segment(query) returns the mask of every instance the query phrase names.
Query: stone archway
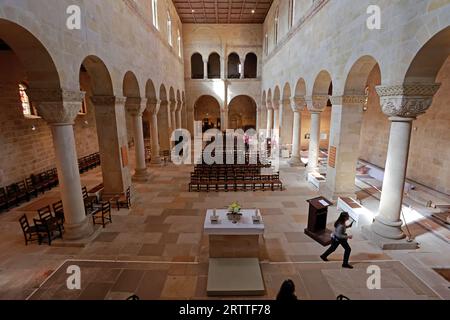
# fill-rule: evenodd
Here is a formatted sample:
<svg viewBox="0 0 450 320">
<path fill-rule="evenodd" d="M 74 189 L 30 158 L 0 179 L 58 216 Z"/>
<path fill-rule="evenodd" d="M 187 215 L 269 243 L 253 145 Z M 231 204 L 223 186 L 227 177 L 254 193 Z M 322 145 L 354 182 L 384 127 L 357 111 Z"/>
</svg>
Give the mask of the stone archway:
<svg viewBox="0 0 450 320">
<path fill-rule="evenodd" d="M 216 98 L 208 95 L 204 95 L 197 99 L 194 106 L 194 122 L 201 122 L 203 132 L 209 129 L 215 128 L 221 130 L 221 110 L 220 105 Z"/>
<path fill-rule="evenodd" d="M 245 95 L 241 95 L 236 97 L 231 100 L 228 106 L 228 119 L 229 129 L 242 129 L 245 131 L 249 129 L 256 129 L 256 117 L 257 109 L 256 102 L 250 97 Z"/>
</svg>

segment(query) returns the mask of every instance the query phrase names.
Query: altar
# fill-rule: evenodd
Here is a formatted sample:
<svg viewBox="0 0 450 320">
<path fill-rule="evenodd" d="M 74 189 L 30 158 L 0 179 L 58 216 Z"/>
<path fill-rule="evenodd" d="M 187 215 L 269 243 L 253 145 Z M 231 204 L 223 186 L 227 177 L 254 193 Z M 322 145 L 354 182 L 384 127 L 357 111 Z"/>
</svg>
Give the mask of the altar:
<svg viewBox="0 0 450 320">
<path fill-rule="evenodd" d="M 209 254 L 210 258 L 259 258 L 260 253 L 259 246 L 260 237 L 264 234 L 265 226 L 259 210 L 255 209 L 244 209 L 240 211 L 241 215 L 240 220 L 235 223 L 227 217 L 228 210 L 215 210 L 215 218 L 214 215 L 214 209 L 207 210 L 204 225 L 204 233 L 209 236 Z M 215 220 L 218 222 L 211 221 Z"/>
<path fill-rule="evenodd" d="M 244 209 L 239 212 L 242 214 L 238 219 L 229 219 L 227 209 L 220 210 L 211 209 L 206 212 L 204 227 L 204 234 L 208 235 L 209 239 L 209 263 L 207 287 L 207 292 L 208 296 L 257 296 L 264 295 L 266 291 L 259 261 L 260 251 L 260 246 L 259 241 L 265 230 L 264 222 L 259 209 Z"/>
</svg>

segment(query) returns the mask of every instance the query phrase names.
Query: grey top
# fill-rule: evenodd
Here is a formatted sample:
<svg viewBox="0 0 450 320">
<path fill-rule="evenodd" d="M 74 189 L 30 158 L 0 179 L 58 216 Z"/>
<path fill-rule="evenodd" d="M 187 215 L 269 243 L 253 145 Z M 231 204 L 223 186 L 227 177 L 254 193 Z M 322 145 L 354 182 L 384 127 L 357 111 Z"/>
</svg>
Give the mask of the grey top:
<svg viewBox="0 0 450 320">
<path fill-rule="evenodd" d="M 335 229 L 334 234 L 333 232 L 334 237 L 335 237 L 340 240 L 346 240 L 348 239 L 348 235 L 346 233 L 346 229 L 347 229 L 346 225 L 342 224 L 338 224 L 338 225 Z"/>
</svg>

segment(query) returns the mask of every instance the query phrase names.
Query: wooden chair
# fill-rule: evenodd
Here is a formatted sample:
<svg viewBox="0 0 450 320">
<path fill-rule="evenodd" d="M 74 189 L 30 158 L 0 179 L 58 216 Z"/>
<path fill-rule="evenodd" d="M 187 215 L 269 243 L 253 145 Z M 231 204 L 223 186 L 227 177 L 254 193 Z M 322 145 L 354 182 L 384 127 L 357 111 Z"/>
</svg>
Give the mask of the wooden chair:
<svg viewBox="0 0 450 320">
<path fill-rule="evenodd" d="M 65 219 L 63 205 L 62 201 L 58 201 L 58 202 L 52 204 L 53 210 L 56 219 L 57 218 L 63 225 L 65 221 Z"/>
<path fill-rule="evenodd" d="M 119 212 L 120 208 L 125 208 L 130 209 L 131 207 L 131 189 L 132 188 L 128 187 L 124 195 L 118 195 L 115 197 L 115 201 L 116 207 Z"/>
<path fill-rule="evenodd" d="M 26 186 L 25 181 L 21 181 L 16 184 L 17 188 L 18 196 L 20 200 L 29 201 L 30 201 L 30 195 L 28 191 Z"/>
<path fill-rule="evenodd" d="M 45 193 L 45 185 L 42 183 L 39 175 L 35 175 L 33 173 L 30 177 L 31 182 L 39 195 L 39 192 L 44 193 Z"/>
<path fill-rule="evenodd" d="M 28 242 L 38 241 L 39 245 L 42 241 L 40 233 L 38 231 L 36 226 L 30 226 L 28 219 L 26 215 L 23 215 L 19 220 L 24 236 L 25 240 L 25 244 L 28 245 Z"/>
<path fill-rule="evenodd" d="M 44 191 L 53 189 L 52 188 L 52 183 L 48 175 L 47 176 L 47 172 L 41 172 L 39 175 L 40 180 L 43 187 Z"/>
<path fill-rule="evenodd" d="M 30 196 L 32 196 L 37 197 L 39 192 L 38 190 L 33 183 L 33 182 L 31 178 L 27 178 L 25 179 L 26 187 Z"/>
<path fill-rule="evenodd" d="M 109 201 L 105 201 L 100 203 L 100 207 L 96 208 L 92 214 L 93 222 L 94 225 L 99 224 L 101 224 L 105 229 L 106 224 L 111 223 L 112 223 L 111 209 L 111 205 Z M 101 223 L 98 222 L 100 219 Z"/>
<path fill-rule="evenodd" d="M 41 244 L 44 239 L 47 239 L 49 245 L 51 245 L 52 240 L 56 239 L 57 238 L 63 238 L 63 231 L 62 227 L 59 223 L 55 223 L 48 220 L 34 219 L 34 223 L 37 231 L 42 240 Z"/>
<path fill-rule="evenodd" d="M 8 198 L 6 192 L 4 188 L 0 188 L 0 210 L 7 210 L 9 207 L 9 203 Z"/>
<path fill-rule="evenodd" d="M 83 186 L 82 189 L 82 193 L 85 209 L 86 216 L 87 215 L 94 211 L 94 205 L 97 201 L 97 197 L 95 196 L 89 196 L 87 190 L 86 186 Z"/>
</svg>

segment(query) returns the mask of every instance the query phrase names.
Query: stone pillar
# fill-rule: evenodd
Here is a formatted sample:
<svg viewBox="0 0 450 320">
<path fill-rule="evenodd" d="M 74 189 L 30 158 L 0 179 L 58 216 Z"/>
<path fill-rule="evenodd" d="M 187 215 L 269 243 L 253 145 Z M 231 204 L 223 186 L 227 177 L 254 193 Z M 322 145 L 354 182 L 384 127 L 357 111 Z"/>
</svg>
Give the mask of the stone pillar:
<svg viewBox="0 0 450 320">
<path fill-rule="evenodd" d="M 245 77 L 245 58 L 239 60 L 242 61 L 241 66 L 241 70 L 240 79 L 244 79 Z"/>
<path fill-rule="evenodd" d="M 320 130 L 321 114 L 324 110 L 327 104 L 329 97 L 328 95 L 316 95 L 318 96 L 307 97 L 306 101 L 308 109 L 311 115 L 311 126 L 310 133 L 309 152 L 308 161 L 307 172 L 311 172 L 318 171 L 319 162 L 320 142 Z"/>
<path fill-rule="evenodd" d="M 370 228 L 364 228 L 364 234 L 370 239 L 378 244 L 381 248 L 389 250 L 398 249 L 416 249 L 417 243 L 413 241 L 405 241 L 405 235 L 401 228 L 403 223 L 401 219 L 401 214 L 411 134 L 412 122 L 420 115 L 424 113 L 431 106 L 434 95 L 441 86 L 436 84 L 409 84 L 411 85 L 389 86 L 380 86 L 376 88 L 377 92 L 380 97 L 383 112 L 388 116 L 391 122 L 391 126 L 387 158 L 381 197 L 380 201 L 379 212 Z"/>
<path fill-rule="evenodd" d="M 188 128 L 187 107 L 185 102 L 183 100 L 182 104 L 182 108 L 181 112 L 182 116 L 182 127 L 187 130 L 189 130 Z"/>
<path fill-rule="evenodd" d="M 182 103 L 181 101 L 177 101 L 176 119 L 176 129 L 181 129 L 182 127 Z"/>
<path fill-rule="evenodd" d="M 158 126 L 158 114 L 160 105 L 155 101 L 148 101 L 149 108 L 151 116 L 151 164 L 159 164 L 161 163 L 160 154 L 159 137 Z"/>
<path fill-rule="evenodd" d="M 292 99 L 291 106 L 294 113 L 293 125 L 292 148 L 292 153 L 291 158 L 289 161 L 290 166 L 298 166 L 302 165 L 300 157 L 301 133 L 301 112 L 306 104 L 304 97 L 297 97 Z"/>
<path fill-rule="evenodd" d="M 50 125 L 52 133 L 56 164 L 60 186 L 60 193 L 63 204 L 65 219 L 65 239 L 72 240 L 76 240 L 88 237 L 93 231 L 92 226 L 86 216 L 82 194 L 74 133 L 73 129 L 74 121 L 80 111 L 84 97 L 84 92 L 76 91 L 46 90 L 40 89 L 29 89 L 27 92 L 31 100 L 35 102 L 40 116 Z"/>
<path fill-rule="evenodd" d="M 101 160 L 101 164 L 104 186 L 105 186 L 103 195 L 107 196 L 123 194 L 131 184 L 131 176 L 129 170 L 129 155 L 126 122 L 125 104 L 126 100 L 124 97 L 108 96 L 92 96 L 91 100 L 95 108 L 96 124 Z"/>
<path fill-rule="evenodd" d="M 221 79 L 226 79 L 225 71 L 226 61 L 224 58 L 221 58 L 220 61 L 221 62 L 220 69 Z"/>
<path fill-rule="evenodd" d="M 135 146 L 135 173 L 132 179 L 136 181 L 144 182 L 148 180 L 149 176 L 147 170 L 145 158 L 145 147 L 143 133 L 142 116 L 147 106 L 147 99 L 135 98 L 127 98 L 126 105 L 126 109 L 130 114 L 132 118 L 134 134 Z"/>
<path fill-rule="evenodd" d="M 271 109 L 268 105 L 267 114 L 267 138 L 270 138 L 272 136 L 273 118 L 273 109 Z"/>
<path fill-rule="evenodd" d="M 275 130 L 279 130 L 280 128 L 280 107 L 279 102 L 274 102 L 273 105 L 273 129 Z"/>
<path fill-rule="evenodd" d="M 207 60 L 205 61 L 204 62 L 204 79 L 208 79 L 208 60 Z"/>
<path fill-rule="evenodd" d="M 365 95 L 349 95 L 345 96 L 335 96 L 331 98 L 332 104 L 332 111 L 329 150 L 330 157 L 328 161 L 327 174 L 327 180 L 325 185 L 323 185 L 322 193 L 329 199 L 336 200 L 340 197 L 349 197 L 356 198 L 355 191 L 356 193 L 355 181 L 357 164 L 360 152 L 359 148 L 360 144 L 360 138 L 363 115 L 363 109 L 366 99 Z"/>
</svg>

